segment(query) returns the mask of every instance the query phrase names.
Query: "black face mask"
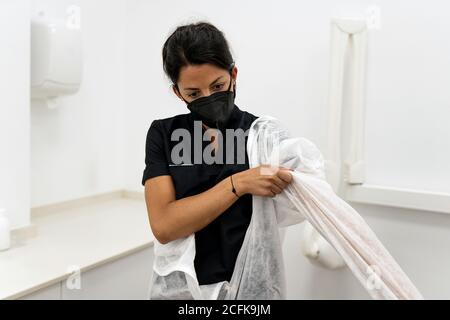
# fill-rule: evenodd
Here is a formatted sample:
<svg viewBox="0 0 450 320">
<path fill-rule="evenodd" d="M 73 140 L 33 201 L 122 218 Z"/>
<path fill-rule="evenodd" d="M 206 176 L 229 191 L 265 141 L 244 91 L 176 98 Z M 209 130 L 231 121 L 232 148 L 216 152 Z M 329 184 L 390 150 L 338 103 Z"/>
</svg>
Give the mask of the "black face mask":
<svg viewBox="0 0 450 320">
<path fill-rule="evenodd" d="M 227 91 L 223 91 L 217 92 L 205 97 L 200 97 L 189 103 L 183 99 L 187 104 L 187 108 L 191 111 L 194 116 L 194 120 L 200 120 L 209 127 L 222 129 L 226 126 L 234 108 L 234 102 L 236 91 L 230 91 L 232 82 L 232 76 L 230 78 L 230 83 Z M 231 71 L 234 65 L 234 63 L 230 69 L 230 76 L 231 76 Z"/>
</svg>

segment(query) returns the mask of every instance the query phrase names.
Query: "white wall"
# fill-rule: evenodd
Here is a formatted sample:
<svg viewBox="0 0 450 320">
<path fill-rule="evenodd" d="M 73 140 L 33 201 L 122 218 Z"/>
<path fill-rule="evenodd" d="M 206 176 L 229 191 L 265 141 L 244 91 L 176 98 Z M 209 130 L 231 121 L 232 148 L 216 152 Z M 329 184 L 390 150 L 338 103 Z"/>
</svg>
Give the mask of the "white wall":
<svg viewBox="0 0 450 320">
<path fill-rule="evenodd" d="M 49 110 L 37 102 L 31 106 L 31 206 L 37 206 L 121 188 L 142 191 L 141 180 L 144 167 L 145 136 L 152 120 L 186 112 L 186 106 L 173 95 L 162 70 L 161 51 L 163 42 L 176 26 L 195 17 L 206 18 L 223 30 L 232 47 L 238 69 L 236 105 L 257 115 L 270 114 L 280 118 L 292 129 L 293 134 L 306 136 L 323 149 L 325 145 L 329 50 L 329 24 L 331 15 L 363 14 L 372 1 L 340 1 L 322 0 L 314 2 L 282 1 L 231 1 L 218 3 L 203 1 L 90 0 L 32 0 L 32 15 L 43 7 L 52 15 L 64 15 L 66 4 L 79 4 L 82 8 L 83 47 L 85 62 L 83 85 L 78 95 L 64 98 L 61 108 Z M 422 292 L 426 298 L 450 298 L 450 216 L 425 212 L 355 204 L 358 210 Z M 0 145 L 9 155 L 0 157 L 0 200 L 17 206 L 15 217 L 18 224 L 27 224 L 27 202 L 27 140 L 30 134 L 27 128 L 28 74 L 28 44 L 25 14 L 11 9 L 18 16 L 16 37 L 6 37 L 15 53 L 5 62 L 5 52 L 0 49 L 1 67 L 18 76 L 11 78 L 0 72 L 0 88 L 2 96 Z M 367 298 L 366 294 L 348 271 L 326 271 L 313 266 L 297 252 L 298 226 L 288 231 L 285 252 L 288 272 L 289 294 L 290 298 Z M 396 28 L 396 16 L 409 23 L 416 23 L 426 8 L 440 9 L 444 2 L 432 1 L 398 2 L 394 3 L 385 0 L 376 2 L 387 15 L 382 24 L 387 28 L 374 32 L 370 36 L 390 35 L 390 28 Z M 441 20 L 443 28 L 449 28 L 449 20 Z M 380 47 L 381 52 L 389 52 L 389 47 Z M 407 74 L 401 81 L 413 81 Z M 368 98 L 373 97 L 377 92 L 368 92 Z M 20 189 L 10 188 L 14 181 Z M 437 67 L 439 60 L 429 62 Z M 0 34 L 8 35 L 3 27 Z M 385 103 L 399 103 L 392 100 Z M 369 71 L 378 67 L 370 66 Z"/>
<path fill-rule="evenodd" d="M 29 36 L 30 32 L 29 23 L 29 1 L 4 0 L 0 2 L 0 37 L 2 41 L 0 47 L 0 208 L 5 208 L 10 219 L 12 227 L 21 227 L 29 224 L 30 199 L 30 184 L 29 180 L 30 168 L 30 136 L 29 87 Z"/>
<path fill-rule="evenodd" d="M 34 101 L 31 106 L 31 203 L 33 207 L 119 189 L 122 187 L 122 147 L 121 143 L 123 119 L 121 115 L 126 109 L 122 97 L 123 79 L 122 72 L 124 67 L 122 55 L 123 51 L 122 35 L 124 31 L 124 1 L 99 0 L 91 1 L 83 0 L 77 1 L 63 0 L 32 0 L 32 15 L 36 15 L 41 10 L 45 11 L 47 17 L 65 18 L 67 5 L 75 4 L 81 7 L 81 24 L 83 35 L 83 54 L 84 62 L 82 86 L 76 95 L 62 98 L 60 108 L 48 109 L 42 102 Z"/>
<path fill-rule="evenodd" d="M 367 183 L 420 190 L 450 193 L 450 138 L 449 115 L 450 95 L 449 89 L 450 77 L 450 41 L 445 40 L 450 34 L 449 12 L 450 6 L 448 2 L 434 0 L 432 1 L 392 1 L 388 3 L 381 2 L 383 23 L 380 31 L 370 33 L 368 58 L 369 62 L 367 87 Z"/>
</svg>

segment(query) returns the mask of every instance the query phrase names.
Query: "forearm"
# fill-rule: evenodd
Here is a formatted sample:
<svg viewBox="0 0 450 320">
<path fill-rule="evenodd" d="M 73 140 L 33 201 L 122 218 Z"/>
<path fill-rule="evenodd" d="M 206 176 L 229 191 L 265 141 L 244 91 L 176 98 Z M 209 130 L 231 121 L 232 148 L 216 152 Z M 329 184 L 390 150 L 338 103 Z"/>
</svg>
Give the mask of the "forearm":
<svg viewBox="0 0 450 320">
<path fill-rule="evenodd" d="M 162 214 L 160 223 L 162 231 L 160 237 L 168 242 L 179 238 L 187 236 L 202 229 L 214 220 L 235 202 L 239 198 L 232 192 L 231 179 L 228 177 L 206 191 L 196 195 L 188 197 L 168 203 L 164 209 L 164 214 Z"/>
</svg>

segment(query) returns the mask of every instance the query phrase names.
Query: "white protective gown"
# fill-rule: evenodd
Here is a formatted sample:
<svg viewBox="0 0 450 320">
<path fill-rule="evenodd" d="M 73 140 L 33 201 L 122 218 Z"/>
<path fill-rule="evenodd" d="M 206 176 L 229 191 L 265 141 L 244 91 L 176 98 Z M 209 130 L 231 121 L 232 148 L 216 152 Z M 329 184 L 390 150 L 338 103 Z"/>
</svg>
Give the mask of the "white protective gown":
<svg viewBox="0 0 450 320">
<path fill-rule="evenodd" d="M 280 228 L 306 221 L 337 251 L 355 276 L 373 299 L 423 299 L 421 294 L 357 212 L 349 205 L 334 193 L 330 185 L 325 180 L 323 156 L 313 142 L 301 137 L 293 138 L 277 119 L 270 116 L 262 116 L 252 123 L 248 136 L 247 149 L 250 168 L 265 164 L 292 168 L 293 181 L 276 198 L 253 196 L 253 207 L 252 218 L 236 261 L 231 281 L 199 286 L 194 268 L 195 248 L 195 234 L 162 245 L 156 239 L 154 249 L 155 255 L 153 273 L 149 291 L 149 299 L 286 299 L 285 273 L 283 261 Z"/>
</svg>

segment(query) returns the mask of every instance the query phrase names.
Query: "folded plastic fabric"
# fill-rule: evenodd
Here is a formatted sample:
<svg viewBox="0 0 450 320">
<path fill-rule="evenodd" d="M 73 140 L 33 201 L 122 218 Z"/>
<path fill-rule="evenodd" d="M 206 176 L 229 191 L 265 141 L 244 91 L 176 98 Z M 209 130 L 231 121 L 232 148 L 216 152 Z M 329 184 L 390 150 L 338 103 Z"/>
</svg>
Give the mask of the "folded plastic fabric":
<svg viewBox="0 0 450 320">
<path fill-rule="evenodd" d="M 149 299 L 286 299 L 285 273 L 283 261 L 280 228 L 299 223 L 306 220 L 336 249 L 354 275 L 373 299 L 423 299 L 421 294 L 357 212 L 348 204 L 336 195 L 325 179 L 324 160 L 318 148 L 306 138 L 293 138 L 277 119 L 270 116 L 264 116 L 255 120 L 250 127 L 247 145 L 250 168 L 265 164 L 292 168 L 293 181 L 276 198 L 253 196 L 253 207 L 252 218 L 239 253 L 231 280 L 209 285 L 199 285 L 197 279 L 194 266 L 195 248 L 195 236 L 191 235 L 185 238 L 175 240 L 164 245 L 155 240 L 155 255 L 153 273 L 149 294 Z"/>
</svg>

